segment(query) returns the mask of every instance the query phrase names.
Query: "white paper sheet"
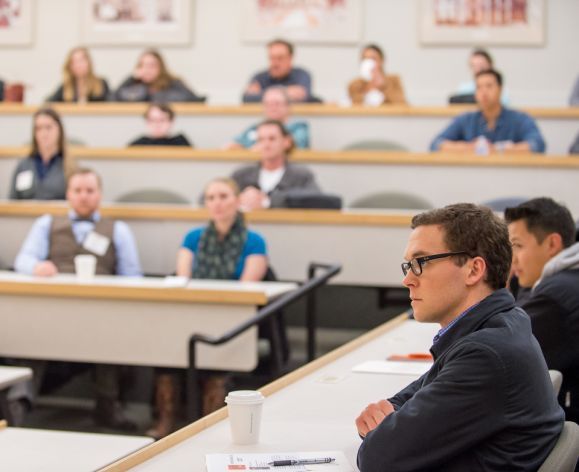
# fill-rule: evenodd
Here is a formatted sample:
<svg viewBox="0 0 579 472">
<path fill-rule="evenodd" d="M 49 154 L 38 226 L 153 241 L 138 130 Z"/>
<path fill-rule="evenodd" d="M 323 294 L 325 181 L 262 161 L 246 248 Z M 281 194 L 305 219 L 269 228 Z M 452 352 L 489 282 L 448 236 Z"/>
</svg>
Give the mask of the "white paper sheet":
<svg viewBox="0 0 579 472">
<path fill-rule="evenodd" d="M 390 374 L 420 376 L 429 370 L 432 365 L 431 362 L 396 361 L 379 360 L 374 360 L 370 361 L 367 361 L 352 368 L 352 372 L 365 373 Z"/>
<path fill-rule="evenodd" d="M 314 452 L 263 453 L 239 453 L 207 454 L 206 458 L 207 472 L 235 472 L 239 471 L 250 472 L 268 471 L 277 472 L 321 472 L 325 471 L 330 472 L 354 472 L 355 470 L 346 458 L 343 452 L 339 451 L 316 451 Z M 330 457 L 336 460 L 328 464 L 281 466 L 274 466 L 268 464 L 276 460 L 325 458 Z"/>
</svg>

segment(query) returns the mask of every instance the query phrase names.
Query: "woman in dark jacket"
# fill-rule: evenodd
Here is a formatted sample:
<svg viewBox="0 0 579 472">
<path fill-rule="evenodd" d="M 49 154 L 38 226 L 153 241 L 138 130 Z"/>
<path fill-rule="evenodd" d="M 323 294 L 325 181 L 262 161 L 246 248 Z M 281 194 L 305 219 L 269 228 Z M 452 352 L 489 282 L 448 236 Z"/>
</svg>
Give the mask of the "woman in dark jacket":
<svg viewBox="0 0 579 472">
<path fill-rule="evenodd" d="M 124 81 L 114 94 L 117 101 L 138 102 L 146 102 L 150 101 L 167 103 L 168 102 L 198 102 L 204 100 L 193 92 L 179 79 L 170 74 L 166 67 L 163 59 L 158 51 L 151 49 L 142 53 L 139 60 L 133 75 Z"/>
<path fill-rule="evenodd" d="M 48 99 L 49 102 L 77 102 L 81 103 L 90 102 L 106 101 L 109 94 L 109 88 L 105 79 L 96 76 L 93 71 L 92 61 L 88 49 L 83 47 L 77 47 L 70 51 L 63 67 L 63 82 L 55 92 Z"/>
<path fill-rule="evenodd" d="M 72 168 L 67 158 L 64 129 L 59 115 L 53 109 L 45 108 L 37 111 L 33 117 L 33 141 L 32 149 L 28 157 L 19 162 L 13 175 L 10 193 L 10 199 L 60 200 L 65 199 L 66 187 L 65 173 Z"/>
</svg>

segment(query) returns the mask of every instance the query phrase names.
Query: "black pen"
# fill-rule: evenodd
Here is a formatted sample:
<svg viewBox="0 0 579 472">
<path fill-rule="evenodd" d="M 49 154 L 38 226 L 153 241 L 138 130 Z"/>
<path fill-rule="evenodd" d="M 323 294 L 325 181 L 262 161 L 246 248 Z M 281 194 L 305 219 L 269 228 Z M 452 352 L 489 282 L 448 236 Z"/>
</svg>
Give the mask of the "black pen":
<svg viewBox="0 0 579 472">
<path fill-rule="evenodd" d="M 309 459 L 287 460 L 279 460 L 267 463 L 270 465 L 275 467 L 278 466 L 286 466 L 303 465 L 324 464 L 333 462 L 336 458 L 321 458 L 317 459 Z"/>
</svg>

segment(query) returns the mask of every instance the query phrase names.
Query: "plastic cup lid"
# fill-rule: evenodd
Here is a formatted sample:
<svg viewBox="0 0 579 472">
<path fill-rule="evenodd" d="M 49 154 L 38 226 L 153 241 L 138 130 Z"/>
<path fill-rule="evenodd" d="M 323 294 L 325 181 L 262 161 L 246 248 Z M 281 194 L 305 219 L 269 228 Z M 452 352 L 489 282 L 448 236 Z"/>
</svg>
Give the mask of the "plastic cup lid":
<svg viewBox="0 0 579 472">
<path fill-rule="evenodd" d="M 265 398 L 261 392 L 252 390 L 241 390 L 229 392 L 224 401 L 229 404 L 250 404 L 259 403 L 263 402 Z"/>
</svg>

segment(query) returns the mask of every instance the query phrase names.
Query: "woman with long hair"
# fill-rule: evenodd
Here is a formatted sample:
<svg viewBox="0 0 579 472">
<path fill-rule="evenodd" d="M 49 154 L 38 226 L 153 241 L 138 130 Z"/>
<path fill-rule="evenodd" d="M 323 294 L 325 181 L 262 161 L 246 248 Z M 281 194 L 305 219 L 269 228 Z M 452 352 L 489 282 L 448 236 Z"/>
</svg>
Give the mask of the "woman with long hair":
<svg viewBox="0 0 579 472">
<path fill-rule="evenodd" d="M 33 115 L 32 149 L 29 155 L 18 163 L 12 179 L 10 194 L 10 199 L 22 199 L 55 200 L 65 199 L 66 187 L 66 174 L 73 167 L 67 155 L 65 133 L 61 119 L 57 112 L 49 108 L 42 108 Z"/>
<path fill-rule="evenodd" d="M 56 91 L 52 94 L 48 100 L 50 102 L 77 102 L 82 103 L 91 102 L 106 101 L 109 94 L 109 88 L 106 80 L 96 76 L 93 70 L 92 60 L 88 49 L 84 47 L 75 47 L 68 54 L 63 69 L 63 82 Z"/>
<path fill-rule="evenodd" d="M 160 102 L 164 103 L 171 102 L 196 102 L 204 100 L 189 89 L 182 81 L 171 74 L 166 67 L 164 59 L 158 51 L 150 48 L 142 53 L 133 74 L 122 83 L 115 93 L 115 99 L 118 101 L 137 102 Z"/>
</svg>

